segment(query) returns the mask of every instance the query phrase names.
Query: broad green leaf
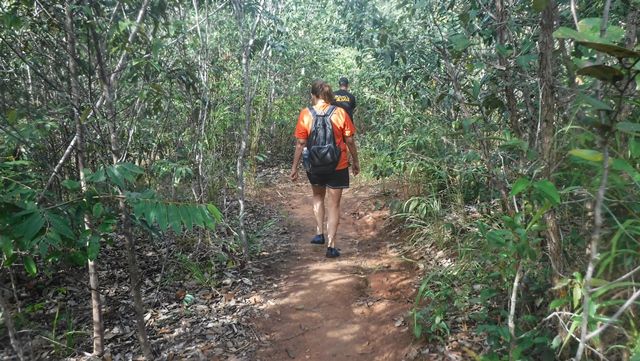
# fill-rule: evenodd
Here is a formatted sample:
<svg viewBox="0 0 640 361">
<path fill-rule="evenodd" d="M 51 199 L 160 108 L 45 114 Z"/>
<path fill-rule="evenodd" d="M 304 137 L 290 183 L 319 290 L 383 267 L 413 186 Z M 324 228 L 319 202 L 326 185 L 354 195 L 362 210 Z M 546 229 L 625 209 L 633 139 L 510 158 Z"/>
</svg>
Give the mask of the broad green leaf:
<svg viewBox="0 0 640 361">
<path fill-rule="evenodd" d="M 617 58 L 636 58 L 640 57 L 640 53 L 615 45 L 597 42 L 583 41 L 576 42 L 581 45 L 609 55 L 613 56 Z"/>
<path fill-rule="evenodd" d="M 217 207 L 212 204 L 207 204 L 207 209 L 209 212 L 213 217 L 213 218 L 216 222 L 220 222 L 222 219 L 222 214 L 218 209 Z"/>
<path fill-rule="evenodd" d="M 534 188 L 541 192 L 543 196 L 547 199 L 553 204 L 560 204 L 560 196 L 554 184 L 547 180 L 542 180 L 534 183 L 533 186 Z"/>
<path fill-rule="evenodd" d="M 194 225 L 196 225 L 203 228 L 205 227 L 205 220 L 202 213 L 200 205 L 196 205 L 198 206 L 190 207 L 190 210 L 192 217 Z"/>
<path fill-rule="evenodd" d="M 141 168 L 131 163 L 125 162 L 126 163 L 121 163 L 120 166 L 124 168 L 131 173 L 139 175 L 144 173 L 144 170 Z"/>
<path fill-rule="evenodd" d="M 184 226 L 189 230 L 193 230 L 193 221 L 191 215 L 189 211 L 189 206 L 187 205 L 182 205 L 178 207 L 179 212 L 181 221 Z"/>
<path fill-rule="evenodd" d="M 523 191 L 527 188 L 528 188 L 531 183 L 529 179 L 525 178 L 519 178 L 513 185 L 510 194 L 511 196 L 515 196 Z"/>
<path fill-rule="evenodd" d="M 167 208 L 168 212 L 167 213 L 167 218 L 168 222 L 171 226 L 174 231 L 174 232 L 179 233 L 182 231 L 181 226 L 181 217 L 178 208 L 179 207 L 175 204 L 169 204 Z"/>
<path fill-rule="evenodd" d="M 97 203 L 93 205 L 92 211 L 93 217 L 97 218 L 101 217 L 104 212 L 104 205 L 103 207 L 102 203 Z"/>
<path fill-rule="evenodd" d="M 568 303 L 568 300 L 565 298 L 561 298 L 559 299 L 554 299 L 549 305 L 549 310 L 553 310 L 562 306 Z"/>
<path fill-rule="evenodd" d="M 157 222 L 159 215 L 160 209 L 162 206 L 157 202 L 148 202 L 147 216 L 147 220 L 149 224 L 152 224 Z"/>
<path fill-rule="evenodd" d="M 569 151 L 569 154 L 582 159 L 595 162 L 602 162 L 603 158 L 603 154 L 600 152 L 594 150 L 586 149 L 574 149 Z"/>
<path fill-rule="evenodd" d="M 37 268 L 34 259 L 30 256 L 25 256 L 24 258 L 23 256 L 23 261 L 25 269 L 29 274 L 29 275 L 34 276 L 37 274 Z"/>
<path fill-rule="evenodd" d="M 617 123 L 616 128 L 620 131 L 631 134 L 636 135 L 640 134 L 640 123 L 636 123 L 628 122 L 624 121 L 626 122 L 621 122 Z"/>
<path fill-rule="evenodd" d="M 626 160 L 620 159 L 613 159 L 610 163 L 612 168 L 619 171 L 625 172 L 637 182 L 640 182 L 640 173 L 632 166 Z"/>
<path fill-rule="evenodd" d="M 603 81 L 614 83 L 624 79 L 624 74 L 618 69 L 605 65 L 590 65 L 592 66 L 587 66 L 580 69 L 576 72 L 579 75 L 583 75 L 592 77 L 597 79 Z"/>
<path fill-rule="evenodd" d="M 22 238 L 26 241 L 31 241 L 36 234 L 39 233 L 45 223 L 45 219 L 39 212 L 35 212 L 16 227 L 16 232 L 22 235 Z"/>
<path fill-rule="evenodd" d="M 591 106 L 592 108 L 596 110 L 600 110 L 613 111 L 613 110 L 609 105 L 598 99 L 587 95 L 585 94 L 580 93 L 578 96 L 579 99 L 585 103 Z"/>
<path fill-rule="evenodd" d="M 107 167 L 106 170 L 107 175 L 110 181 L 115 184 L 119 187 L 121 188 L 125 188 L 124 178 L 122 174 L 118 171 L 117 167 Z"/>
<path fill-rule="evenodd" d="M 51 213 L 47 213 L 47 218 L 52 228 L 60 235 L 64 236 L 69 239 L 77 238 L 76 237 L 69 223 L 69 218 L 64 218 L 56 214 Z"/>
<path fill-rule="evenodd" d="M 566 39 L 572 39 L 582 41 L 586 41 L 593 40 L 586 34 L 582 33 L 570 28 L 564 27 L 560 27 L 555 31 L 554 31 L 553 35 L 555 38 Z"/>
<path fill-rule="evenodd" d="M 5 236 L 1 235 L 0 236 L 0 248 L 4 254 L 6 258 L 10 258 L 13 254 L 13 243 L 11 239 Z"/>
<path fill-rule="evenodd" d="M 61 182 L 62 186 L 70 190 L 75 191 L 80 189 L 80 182 L 68 179 Z"/>
<path fill-rule="evenodd" d="M 158 203 L 157 214 L 157 221 L 159 228 L 160 226 L 161 231 L 165 232 L 168 228 L 168 205 L 162 203 Z"/>
<path fill-rule="evenodd" d="M 104 168 L 100 168 L 94 173 L 90 173 L 90 171 L 86 170 L 87 173 L 86 178 L 87 182 L 96 183 L 104 182 L 106 179 L 105 170 Z"/>
<path fill-rule="evenodd" d="M 91 235 L 88 242 L 87 249 L 87 258 L 92 261 L 94 261 L 98 256 L 100 248 L 100 237 L 96 235 Z"/>
<path fill-rule="evenodd" d="M 206 206 L 200 206 L 199 208 L 203 217 L 203 219 L 205 223 L 205 227 L 206 227 L 212 230 L 215 230 L 216 222 L 212 215 L 209 211 Z"/>
</svg>

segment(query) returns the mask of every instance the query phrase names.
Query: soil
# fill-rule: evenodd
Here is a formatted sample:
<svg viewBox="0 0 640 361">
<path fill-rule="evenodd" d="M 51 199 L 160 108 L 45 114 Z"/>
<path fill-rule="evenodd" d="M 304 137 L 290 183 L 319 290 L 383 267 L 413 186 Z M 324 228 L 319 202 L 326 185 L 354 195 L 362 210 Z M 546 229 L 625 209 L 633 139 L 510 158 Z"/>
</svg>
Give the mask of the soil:
<svg viewBox="0 0 640 361">
<path fill-rule="evenodd" d="M 340 258 L 330 259 L 325 257 L 325 246 L 308 243 L 315 233 L 315 222 L 312 214 L 310 188 L 305 178 L 293 183 L 283 175 L 257 196 L 265 205 L 276 206 L 283 210 L 291 239 L 289 257 L 263 270 L 275 279 L 268 296 L 270 300 L 255 324 L 263 342 L 254 355 L 258 361 L 307 360 L 365 360 L 370 361 L 431 359 L 419 351 L 423 346 L 415 341 L 410 330 L 409 314 L 415 294 L 417 275 L 415 264 L 401 260 L 396 250 L 397 242 L 388 226 L 389 213 L 381 190 L 368 184 L 362 184 L 352 177 L 352 186 L 342 194 L 341 219 L 336 246 L 341 250 Z"/>
</svg>

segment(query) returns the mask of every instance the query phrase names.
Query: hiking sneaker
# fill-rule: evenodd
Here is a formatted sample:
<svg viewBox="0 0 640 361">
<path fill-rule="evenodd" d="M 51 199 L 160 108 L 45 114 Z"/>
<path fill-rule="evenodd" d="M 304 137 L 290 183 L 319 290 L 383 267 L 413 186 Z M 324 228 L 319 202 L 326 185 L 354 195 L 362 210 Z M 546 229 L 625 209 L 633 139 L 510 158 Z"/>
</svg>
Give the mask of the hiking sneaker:
<svg viewBox="0 0 640 361">
<path fill-rule="evenodd" d="M 335 258 L 340 256 L 340 254 L 337 248 L 329 247 L 328 246 L 326 253 L 326 257 L 329 258 Z"/>
<path fill-rule="evenodd" d="M 314 236 L 312 240 L 309 242 L 312 244 L 321 245 L 325 243 L 325 239 L 323 234 L 319 234 L 319 235 Z"/>
</svg>

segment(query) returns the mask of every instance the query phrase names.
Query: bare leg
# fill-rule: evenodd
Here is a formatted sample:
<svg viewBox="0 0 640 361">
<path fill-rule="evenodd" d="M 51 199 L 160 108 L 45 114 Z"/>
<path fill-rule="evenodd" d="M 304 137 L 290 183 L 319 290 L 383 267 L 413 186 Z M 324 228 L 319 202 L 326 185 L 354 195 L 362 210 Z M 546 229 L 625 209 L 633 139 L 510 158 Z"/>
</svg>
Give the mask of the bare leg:
<svg viewBox="0 0 640 361">
<path fill-rule="evenodd" d="M 341 196 L 344 189 L 334 189 L 328 188 L 327 214 L 328 212 L 327 227 L 328 241 L 327 246 L 330 247 L 335 248 L 335 244 L 336 236 L 337 231 L 340 220 L 340 206 Z"/>
<path fill-rule="evenodd" d="M 324 233 L 324 223 L 325 211 L 324 200 L 326 192 L 326 187 L 318 187 L 312 185 L 313 195 L 313 209 L 316 221 L 316 235 L 320 235 Z"/>
</svg>

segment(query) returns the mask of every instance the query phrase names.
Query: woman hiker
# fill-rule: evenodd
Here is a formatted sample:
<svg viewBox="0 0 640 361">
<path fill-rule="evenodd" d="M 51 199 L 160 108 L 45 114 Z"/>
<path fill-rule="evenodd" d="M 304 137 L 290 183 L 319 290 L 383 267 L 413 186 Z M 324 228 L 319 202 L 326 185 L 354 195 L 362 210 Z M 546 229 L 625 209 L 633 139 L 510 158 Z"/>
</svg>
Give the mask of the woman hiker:
<svg viewBox="0 0 640 361">
<path fill-rule="evenodd" d="M 318 174 L 312 171 L 307 171 L 307 176 L 311 185 L 313 196 L 313 209 L 316 222 L 316 234 L 311 241 L 312 244 L 327 244 L 326 258 L 337 258 L 340 254 L 336 246 L 336 237 L 340 214 L 340 202 L 343 189 L 349 188 L 349 179 L 347 153 L 347 147 L 352 159 L 352 171 L 354 176 L 359 175 L 360 168 L 357 150 L 354 138 L 355 128 L 348 114 L 341 108 L 330 105 L 334 98 L 331 87 L 322 80 L 315 80 L 311 87 L 311 99 L 312 107 L 303 109 L 300 113 L 294 134 L 297 139 L 290 179 L 295 182 L 298 178 L 298 167 L 312 129 L 314 118 L 331 112 L 330 119 L 336 144 L 340 151 L 339 159 L 334 170 L 326 173 Z M 324 229 L 325 208 L 327 213 L 326 238 Z"/>
</svg>

